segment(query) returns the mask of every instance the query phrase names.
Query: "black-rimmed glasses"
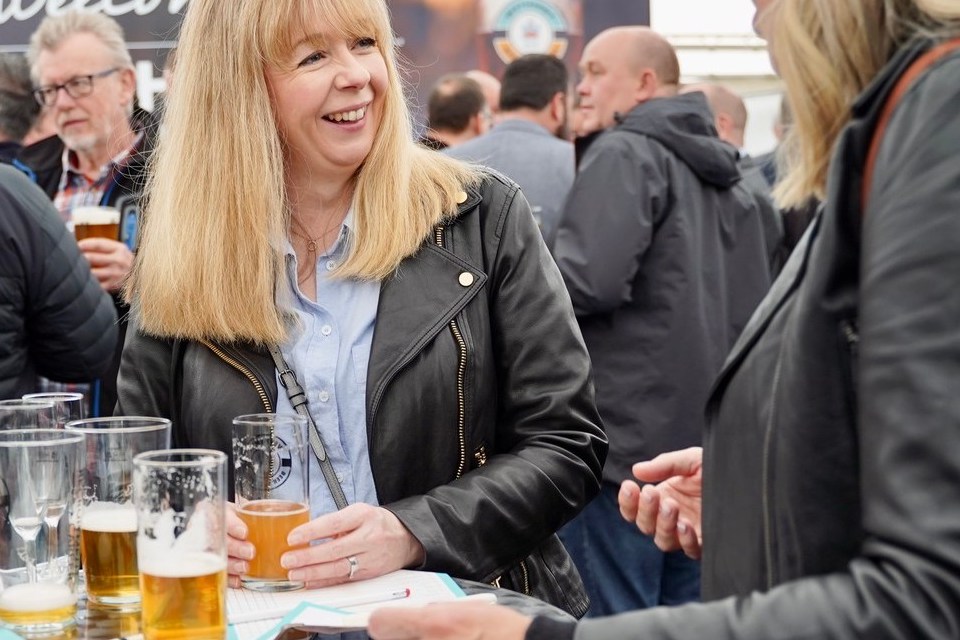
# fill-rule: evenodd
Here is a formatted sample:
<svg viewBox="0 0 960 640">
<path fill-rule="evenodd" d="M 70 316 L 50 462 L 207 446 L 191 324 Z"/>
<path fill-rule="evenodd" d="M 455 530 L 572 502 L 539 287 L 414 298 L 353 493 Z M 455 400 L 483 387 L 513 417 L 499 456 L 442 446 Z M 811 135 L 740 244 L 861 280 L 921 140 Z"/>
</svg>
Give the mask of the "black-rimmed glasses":
<svg viewBox="0 0 960 640">
<path fill-rule="evenodd" d="M 120 70 L 117 66 L 94 74 L 79 76 L 73 78 L 62 84 L 36 88 L 33 92 L 34 97 L 41 106 L 48 107 L 53 105 L 56 101 L 58 93 L 62 89 L 72 98 L 76 99 L 87 96 L 92 92 L 94 79 L 105 77 Z"/>
</svg>

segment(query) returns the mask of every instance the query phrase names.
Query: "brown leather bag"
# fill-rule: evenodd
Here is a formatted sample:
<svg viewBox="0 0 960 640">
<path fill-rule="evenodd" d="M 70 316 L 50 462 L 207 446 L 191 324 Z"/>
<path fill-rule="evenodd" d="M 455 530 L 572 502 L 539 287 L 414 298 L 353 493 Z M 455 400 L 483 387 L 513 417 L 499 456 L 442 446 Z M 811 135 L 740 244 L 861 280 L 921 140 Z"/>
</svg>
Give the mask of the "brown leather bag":
<svg viewBox="0 0 960 640">
<path fill-rule="evenodd" d="M 862 211 L 865 212 L 871 187 L 875 166 L 884 134 L 896 108 L 905 94 L 910 90 L 916 80 L 936 62 L 955 50 L 960 49 L 960 38 L 956 38 L 937 45 L 918 57 L 900 77 L 887 99 L 885 103 L 872 137 L 865 166 L 861 193 Z"/>
</svg>

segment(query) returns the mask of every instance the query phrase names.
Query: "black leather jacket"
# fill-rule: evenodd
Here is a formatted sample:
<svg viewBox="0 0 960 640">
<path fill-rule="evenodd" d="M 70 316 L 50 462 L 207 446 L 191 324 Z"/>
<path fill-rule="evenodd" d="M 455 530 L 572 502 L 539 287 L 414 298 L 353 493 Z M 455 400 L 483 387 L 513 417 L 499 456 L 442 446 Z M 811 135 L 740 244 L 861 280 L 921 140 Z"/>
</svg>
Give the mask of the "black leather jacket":
<svg viewBox="0 0 960 640">
<path fill-rule="evenodd" d="M 865 159 L 881 107 L 898 78 L 929 42 L 903 49 L 860 98 L 834 152 L 825 205 L 735 346 L 715 387 L 704 446 L 703 594 L 711 603 L 636 613 L 578 625 L 575 640 L 660 640 L 955 639 L 960 637 L 960 208 L 960 114 L 960 51 L 937 63 L 901 100 L 883 138 L 866 207 L 860 194 Z"/>
<path fill-rule="evenodd" d="M 423 569 L 443 571 L 462 578 L 490 581 L 502 575 L 545 542 L 555 560 L 552 575 L 533 576 L 525 564 L 524 579 L 553 582 L 555 592 L 573 600 L 564 608 L 582 615 L 587 600 L 577 595 L 579 578 L 553 534 L 596 494 L 607 443 L 595 407 L 589 360 L 560 275 L 516 186 L 492 176 L 460 206 L 459 216 L 402 263 L 397 273 L 382 284 L 367 380 L 367 427 L 371 465 L 380 503 L 395 513 L 427 551 Z M 174 422 L 174 446 L 208 447 L 231 452 L 231 418 L 242 413 L 273 411 L 278 388 L 271 359 L 267 352 L 246 346 L 154 339 L 134 330 L 128 338 L 121 368 L 118 413 L 169 416 Z"/>
</svg>

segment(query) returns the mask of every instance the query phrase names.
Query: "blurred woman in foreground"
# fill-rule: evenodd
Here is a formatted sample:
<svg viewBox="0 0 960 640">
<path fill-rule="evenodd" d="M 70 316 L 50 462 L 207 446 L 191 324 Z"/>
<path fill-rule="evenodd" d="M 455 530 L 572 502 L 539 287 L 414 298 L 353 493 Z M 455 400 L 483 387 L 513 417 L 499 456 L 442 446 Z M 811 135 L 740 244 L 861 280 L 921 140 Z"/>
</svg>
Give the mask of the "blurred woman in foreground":
<svg viewBox="0 0 960 640">
<path fill-rule="evenodd" d="M 468 638 L 496 640 L 600 640 L 955 639 L 960 633 L 960 262 L 960 48 L 942 50 L 943 55 L 908 86 L 884 131 L 877 133 L 881 112 L 898 80 L 918 57 L 960 35 L 960 8 L 954 0 L 758 0 L 758 30 L 766 37 L 796 116 L 794 162 L 779 188 L 781 206 L 799 205 L 815 195 L 826 203 L 731 353 L 707 408 L 710 418 L 703 449 L 675 452 L 635 466 L 634 474 L 648 486 L 625 482 L 620 493 L 621 511 L 666 550 L 680 548 L 703 559 L 703 604 L 649 610 L 570 624 L 539 618 L 532 621 L 506 609 L 451 607 L 374 613 L 369 629 L 376 640 Z M 875 134 L 880 142 L 873 168 L 865 166 Z"/>
</svg>

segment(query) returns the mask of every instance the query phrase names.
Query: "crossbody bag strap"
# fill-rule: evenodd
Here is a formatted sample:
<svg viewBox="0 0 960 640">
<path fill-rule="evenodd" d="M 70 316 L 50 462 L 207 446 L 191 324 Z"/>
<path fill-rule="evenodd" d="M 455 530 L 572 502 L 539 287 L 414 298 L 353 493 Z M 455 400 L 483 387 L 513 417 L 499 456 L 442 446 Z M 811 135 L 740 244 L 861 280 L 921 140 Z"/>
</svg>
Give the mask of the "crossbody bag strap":
<svg viewBox="0 0 960 640">
<path fill-rule="evenodd" d="M 318 429 L 308 409 L 308 401 L 305 391 L 299 383 L 296 374 L 288 365 L 278 347 L 272 346 L 269 350 L 278 372 L 280 381 L 294 410 L 306 419 L 308 425 L 309 441 L 316 457 L 325 480 L 338 509 L 342 509 L 348 505 L 343 489 L 339 481 L 335 470 L 327 454 Z"/>
<path fill-rule="evenodd" d="M 872 137 L 865 165 L 861 197 L 862 206 L 861 211 L 864 216 L 873 179 L 873 175 L 881 143 L 887 127 L 898 104 L 914 83 L 925 71 L 943 57 L 960 48 L 960 37 L 939 44 L 923 54 L 909 66 L 905 73 L 901 75 L 885 103 Z"/>
</svg>

